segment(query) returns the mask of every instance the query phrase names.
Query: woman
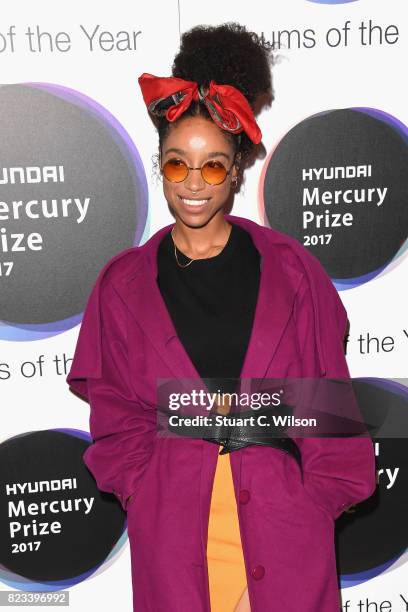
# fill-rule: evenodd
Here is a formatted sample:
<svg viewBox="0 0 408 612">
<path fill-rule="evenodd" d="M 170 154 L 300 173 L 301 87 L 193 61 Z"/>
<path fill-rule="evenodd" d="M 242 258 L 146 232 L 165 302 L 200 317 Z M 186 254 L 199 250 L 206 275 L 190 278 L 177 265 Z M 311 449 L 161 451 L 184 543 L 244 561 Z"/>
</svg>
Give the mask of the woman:
<svg viewBox="0 0 408 612">
<path fill-rule="evenodd" d="M 292 449 L 273 441 L 268 445 L 249 444 L 233 449 L 217 438 L 155 437 L 157 379 L 349 377 L 342 346 L 348 317 L 340 298 L 318 260 L 293 238 L 226 212 L 244 164 L 262 138 L 253 113 L 261 95 L 271 89 L 269 49 L 256 35 L 233 23 L 217 27 L 198 27 L 184 34 L 171 79 L 142 74 L 139 81 L 146 104 L 157 125 L 164 194 L 176 222 L 156 232 L 143 246 L 127 249 L 110 260 L 102 270 L 88 300 L 71 369 L 66 382 L 91 403 L 90 430 L 94 441 L 83 456 L 100 489 L 115 494 L 128 514 L 128 530 L 131 552 L 134 608 L 135 612 L 264 612 L 277 609 L 289 612 L 336 612 L 340 606 L 333 537 L 335 519 L 349 506 L 369 497 L 375 488 L 375 459 L 370 438 L 300 438 L 301 470 Z M 226 414 L 230 406 L 219 405 L 217 411 Z M 225 446 L 222 456 L 216 441 Z"/>
</svg>

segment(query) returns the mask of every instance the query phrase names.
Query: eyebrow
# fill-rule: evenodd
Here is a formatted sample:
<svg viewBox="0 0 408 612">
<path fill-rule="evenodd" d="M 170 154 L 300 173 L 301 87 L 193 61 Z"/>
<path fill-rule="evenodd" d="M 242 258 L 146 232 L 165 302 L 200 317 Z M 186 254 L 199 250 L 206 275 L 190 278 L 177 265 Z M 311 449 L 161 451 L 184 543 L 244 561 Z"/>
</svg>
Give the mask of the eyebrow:
<svg viewBox="0 0 408 612">
<path fill-rule="evenodd" d="M 214 151 L 209 153 L 208 152 L 208 157 L 211 157 L 222 156 L 228 159 L 228 161 L 231 157 L 224 152 L 220 151 Z M 176 148 L 170 148 L 165 151 L 165 154 L 172 152 L 176 153 L 180 155 L 186 155 L 186 153 L 184 150 Z"/>
</svg>

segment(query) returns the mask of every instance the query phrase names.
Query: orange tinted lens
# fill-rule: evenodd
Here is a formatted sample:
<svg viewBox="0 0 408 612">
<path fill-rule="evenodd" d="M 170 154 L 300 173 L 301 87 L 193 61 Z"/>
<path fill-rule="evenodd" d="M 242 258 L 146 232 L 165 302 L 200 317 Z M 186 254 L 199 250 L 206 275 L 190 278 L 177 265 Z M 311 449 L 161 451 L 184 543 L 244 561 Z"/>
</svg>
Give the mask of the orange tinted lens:
<svg viewBox="0 0 408 612">
<path fill-rule="evenodd" d="M 163 169 L 163 173 L 166 178 L 167 179 L 172 182 L 179 182 L 184 181 L 188 174 L 188 168 L 186 164 L 182 161 L 177 159 L 170 159 L 164 164 Z"/>
<path fill-rule="evenodd" d="M 202 170 L 202 176 L 205 181 L 210 184 L 214 185 L 222 183 L 225 179 L 227 175 L 227 171 L 223 164 L 219 162 L 215 161 L 209 161 L 203 165 Z"/>
</svg>

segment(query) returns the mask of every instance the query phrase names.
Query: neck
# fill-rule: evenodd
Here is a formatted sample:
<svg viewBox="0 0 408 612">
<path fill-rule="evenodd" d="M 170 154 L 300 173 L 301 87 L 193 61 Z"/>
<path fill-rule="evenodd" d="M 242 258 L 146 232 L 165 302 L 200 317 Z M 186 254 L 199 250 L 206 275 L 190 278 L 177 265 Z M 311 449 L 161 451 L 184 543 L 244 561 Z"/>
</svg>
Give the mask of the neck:
<svg viewBox="0 0 408 612">
<path fill-rule="evenodd" d="M 194 227 L 186 225 L 182 220 L 177 217 L 173 231 L 173 240 L 175 241 L 177 248 L 189 257 L 194 259 L 199 258 L 206 257 L 209 251 L 219 248 L 221 250 L 225 245 L 228 239 L 231 228 L 231 224 L 225 219 L 224 215 L 216 213 L 205 225 Z"/>
</svg>

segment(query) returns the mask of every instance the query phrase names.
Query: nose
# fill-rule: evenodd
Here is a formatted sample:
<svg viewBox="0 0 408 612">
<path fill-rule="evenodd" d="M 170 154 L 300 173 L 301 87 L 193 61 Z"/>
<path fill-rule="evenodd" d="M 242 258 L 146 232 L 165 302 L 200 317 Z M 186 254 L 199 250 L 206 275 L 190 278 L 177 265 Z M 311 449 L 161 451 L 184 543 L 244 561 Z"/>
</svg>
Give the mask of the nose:
<svg viewBox="0 0 408 612">
<path fill-rule="evenodd" d="M 185 188 L 193 192 L 197 192 L 205 189 L 206 184 L 202 177 L 200 168 L 189 169 L 189 173 L 187 177 L 184 182 Z"/>
</svg>

